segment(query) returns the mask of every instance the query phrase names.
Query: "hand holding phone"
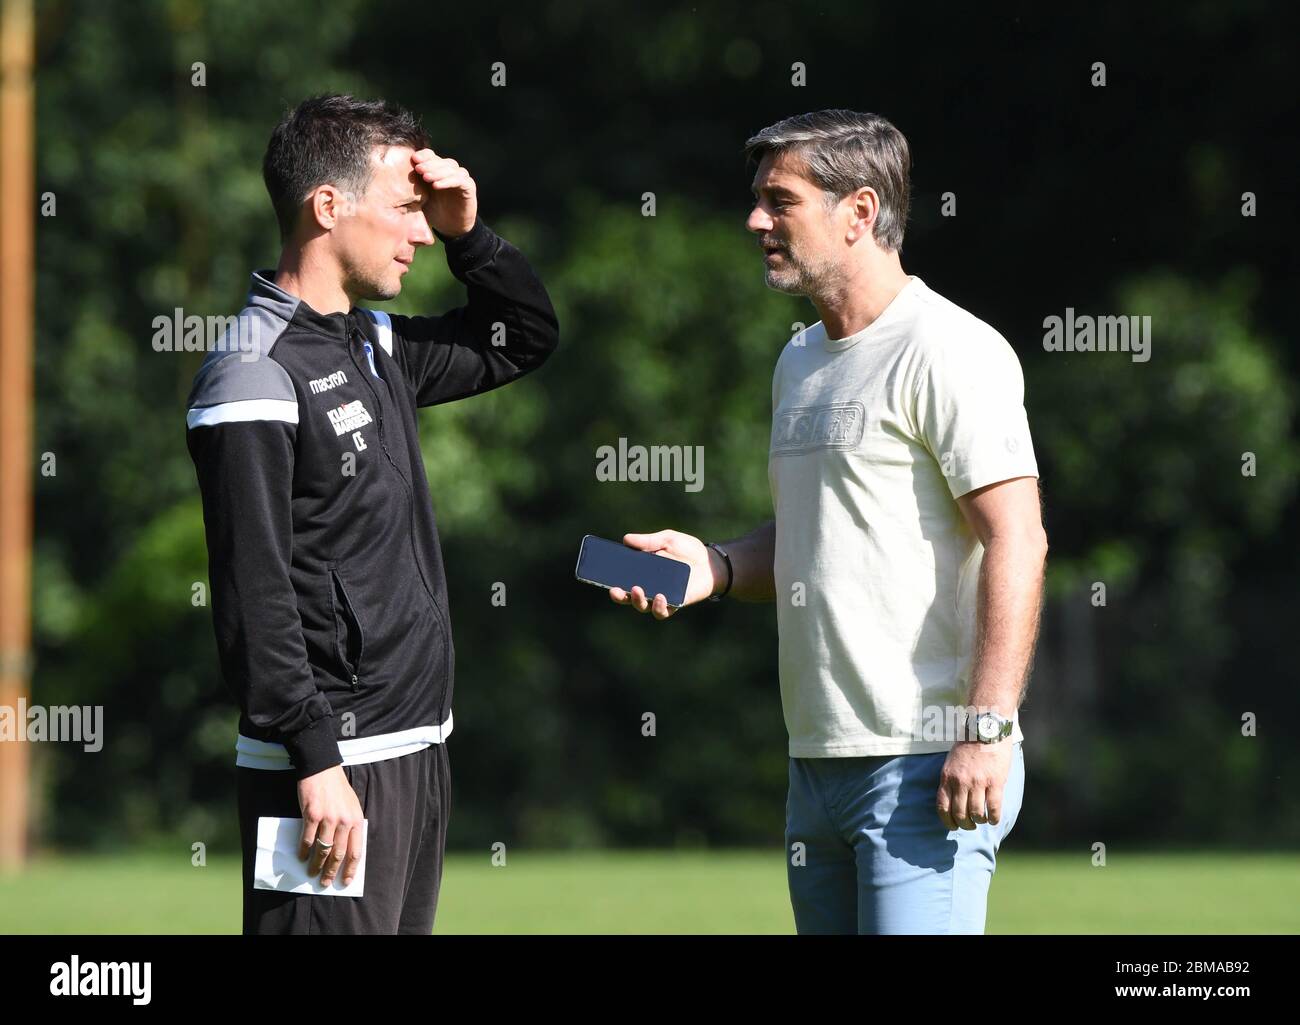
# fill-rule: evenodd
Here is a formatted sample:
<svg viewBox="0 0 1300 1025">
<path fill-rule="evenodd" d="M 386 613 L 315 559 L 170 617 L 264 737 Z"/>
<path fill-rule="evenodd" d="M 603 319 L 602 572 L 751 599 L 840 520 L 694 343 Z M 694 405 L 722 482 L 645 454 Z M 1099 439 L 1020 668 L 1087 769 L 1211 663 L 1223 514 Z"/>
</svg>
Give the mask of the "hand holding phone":
<svg viewBox="0 0 1300 1025">
<path fill-rule="evenodd" d="M 651 611 L 657 620 L 667 619 L 680 608 L 706 600 L 715 591 L 715 571 L 711 551 L 695 536 L 672 530 L 664 530 L 648 534 L 625 534 L 621 545 L 595 538 L 590 539 L 622 550 L 627 554 L 613 553 L 619 560 L 645 560 L 644 552 L 658 559 L 675 560 L 685 565 L 683 570 L 668 570 L 676 573 L 676 579 L 669 582 L 667 593 L 658 583 L 642 585 L 635 574 L 620 580 L 587 581 L 606 586 L 611 599 L 617 604 L 632 606 L 641 612 Z M 589 542 L 584 537 L 584 550 Z"/>
</svg>

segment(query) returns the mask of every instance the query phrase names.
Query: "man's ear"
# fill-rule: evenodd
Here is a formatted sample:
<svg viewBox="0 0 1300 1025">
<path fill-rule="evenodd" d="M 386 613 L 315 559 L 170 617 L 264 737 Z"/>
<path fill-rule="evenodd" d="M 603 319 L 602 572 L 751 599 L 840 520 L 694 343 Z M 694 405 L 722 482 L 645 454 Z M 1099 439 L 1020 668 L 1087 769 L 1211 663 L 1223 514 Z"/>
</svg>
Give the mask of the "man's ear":
<svg viewBox="0 0 1300 1025">
<path fill-rule="evenodd" d="M 355 213 L 357 201 L 353 194 L 340 189 L 333 185 L 327 184 L 318 187 L 310 196 L 308 202 L 311 218 L 317 228 L 328 231 L 336 227 L 342 219 Z"/>
<path fill-rule="evenodd" d="M 875 222 L 879 212 L 879 199 L 874 189 L 865 185 L 846 198 L 850 212 L 850 221 L 846 235 L 848 242 L 855 242 L 860 238 L 872 236 Z"/>
</svg>

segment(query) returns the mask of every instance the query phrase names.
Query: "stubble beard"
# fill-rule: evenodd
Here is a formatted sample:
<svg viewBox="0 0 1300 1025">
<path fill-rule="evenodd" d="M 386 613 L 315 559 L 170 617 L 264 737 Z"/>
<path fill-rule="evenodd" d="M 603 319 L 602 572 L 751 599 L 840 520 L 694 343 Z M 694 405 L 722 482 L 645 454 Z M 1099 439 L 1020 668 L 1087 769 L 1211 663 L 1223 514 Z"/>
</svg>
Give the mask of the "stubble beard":
<svg viewBox="0 0 1300 1025">
<path fill-rule="evenodd" d="M 837 268 L 828 261 L 811 260 L 786 244 L 781 251 L 783 258 L 781 267 L 765 266 L 765 284 L 770 288 L 786 294 L 816 298 L 832 290 L 838 277 Z"/>
<path fill-rule="evenodd" d="M 368 269 L 350 262 L 343 267 L 345 292 L 364 301 L 385 301 L 395 298 L 401 291 L 400 277 L 396 282 L 387 281 L 380 272 Z"/>
</svg>

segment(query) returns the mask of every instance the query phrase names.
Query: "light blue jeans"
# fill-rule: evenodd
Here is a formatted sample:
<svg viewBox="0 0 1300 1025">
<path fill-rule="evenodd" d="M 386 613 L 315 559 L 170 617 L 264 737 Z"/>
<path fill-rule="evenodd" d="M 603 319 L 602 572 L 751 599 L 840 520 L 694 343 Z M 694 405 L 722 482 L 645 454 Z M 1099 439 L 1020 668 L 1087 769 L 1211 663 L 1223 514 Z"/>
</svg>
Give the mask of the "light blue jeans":
<svg viewBox="0 0 1300 1025">
<path fill-rule="evenodd" d="M 983 934 L 987 899 L 998 847 L 1014 826 L 1022 805 L 1025 771 L 1021 743 L 1016 742 L 1003 797 L 1000 824 L 979 824 L 972 830 L 945 830 L 936 810 L 936 793 L 947 752 L 893 756 L 790 759 L 786 839 L 787 873 L 796 926 L 799 934 Z"/>
</svg>

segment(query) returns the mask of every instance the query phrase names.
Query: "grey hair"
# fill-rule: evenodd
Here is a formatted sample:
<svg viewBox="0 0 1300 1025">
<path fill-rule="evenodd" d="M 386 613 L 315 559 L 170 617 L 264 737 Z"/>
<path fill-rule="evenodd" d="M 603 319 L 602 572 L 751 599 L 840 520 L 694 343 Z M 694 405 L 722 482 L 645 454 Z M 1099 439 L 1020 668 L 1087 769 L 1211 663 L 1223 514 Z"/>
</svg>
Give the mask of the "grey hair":
<svg viewBox="0 0 1300 1025">
<path fill-rule="evenodd" d="M 825 192 L 828 208 L 861 187 L 871 187 L 879 197 L 880 209 L 872 231 L 877 243 L 886 250 L 900 250 L 910 204 L 910 151 L 906 138 L 892 123 L 878 115 L 842 109 L 829 109 L 789 117 L 760 131 L 745 142 L 745 159 L 759 161 L 768 154 L 790 152 L 802 160 L 806 177 Z"/>
</svg>

